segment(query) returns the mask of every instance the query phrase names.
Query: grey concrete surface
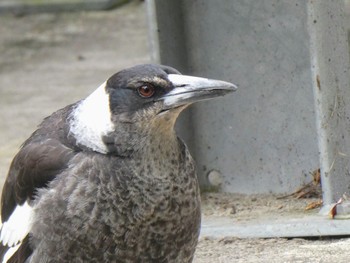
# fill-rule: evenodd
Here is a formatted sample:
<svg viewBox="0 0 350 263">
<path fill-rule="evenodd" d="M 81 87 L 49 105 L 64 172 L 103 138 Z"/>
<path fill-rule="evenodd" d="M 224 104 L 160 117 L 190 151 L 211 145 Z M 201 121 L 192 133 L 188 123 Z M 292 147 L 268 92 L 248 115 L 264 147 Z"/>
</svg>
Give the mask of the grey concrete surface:
<svg viewBox="0 0 350 263">
<path fill-rule="evenodd" d="M 174 64 L 185 72 L 230 81 L 238 85 L 238 92 L 221 100 L 194 105 L 185 124 L 191 127 L 189 136 L 191 140 L 198 165 L 202 185 L 209 185 L 207 174 L 212 170 L 220 171 L 223 177 L 223 191 L 247 193 L 284 193 L 292 191 L 310 180 L 309 172 L 319 167 L 318 150 L 310 63 L 309 42 L 307 23 L 307 1 L 276 1 L 270 0 L 256 1 L 240 0 L 236 1 L 224 0 L 217 1 L 153 0 L 157 19 L 150 20 L 158 25 L 153 27 L 153 37 L 159 41 L 159 52 L 153 55 L 163 63 Z"/>
<path fill-rule="evenodd" d="M 320 151 L 322 186 L 323 184 L 324 202 L 327 204 L 335 202 L 345 193 L 350 193 L 350 131 L 349 127 L 350 113 L 350 14 L 347 15 L 345 11 L 346 7 L 345 1 L 309 1 L 309 12 L 310 16 L 309 23 L 310 33 L 311 39 L 310 44 L 312 67 L 312 77 L 314 90 L 317 121 L 318 138 Z M 349 1 L 346 6 L 350 7 Z"/>
<path fill-rule="evenodd" d="M 349 234 L 343 234 L 345 233 L 349 233 L 349 220 L 332 220 L 325 216 L 315 215 L 299 215 L 299 217 L 290 217 L 286 216 L 282 218 L 270 218 L 266 219 L 258 218 L 254 220 L 246 222 L 236 222 L 229 218 L 221 217 L 204 219 L 201 230 L 201 236 L 210 236 L 220 238 L 227 236 L 232 236 L 240 238 L 279 238 L 281 237 L 286 238 L 305 237 L 310 238 L 310 237 L 341 236 L 349 236 Z"/>
</svg>

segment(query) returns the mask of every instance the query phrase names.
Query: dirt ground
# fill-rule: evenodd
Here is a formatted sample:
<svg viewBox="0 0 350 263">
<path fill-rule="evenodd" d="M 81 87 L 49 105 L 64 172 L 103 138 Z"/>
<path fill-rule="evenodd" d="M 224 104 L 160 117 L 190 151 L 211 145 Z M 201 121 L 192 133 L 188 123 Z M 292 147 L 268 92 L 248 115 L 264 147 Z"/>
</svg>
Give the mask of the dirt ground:
<svg viewBox="0 0 350 263">
<path fill-rule="evenodd" d="M 139 1 L 133 1 L 113 11 L 103 12 L 86 12 L 17 16 L 9 14 L 0 16 L 0 162 L 1 186 L 7 171 L 10 161 L 25 138 L 29 136 L 41 119 L 55 110 L 86 96 L 113 73 L 125 67 L 136 64 L 150 62 L 145 4 Z M 345 238 L 321 239 L 302 239 L 298 238 L 290 239 L 279 238 L 261 239 L 226 237 L 215 237 L 201 235 L 194 263 L 266 262 L 349 262 L 350 250 L 350 239 Z M 249 196 L 229 194 L 203 194 L 203 218 L 208 219 L 223 216 L 230 218 L 234 222 L 244 222 L 267 214 L 280 217 L 291 212 L 301 214 L 306 213 L 303 208 L 314 199 L 298 199 L 291 198 L 279 199 L 270 195 Z"/>
</svg>

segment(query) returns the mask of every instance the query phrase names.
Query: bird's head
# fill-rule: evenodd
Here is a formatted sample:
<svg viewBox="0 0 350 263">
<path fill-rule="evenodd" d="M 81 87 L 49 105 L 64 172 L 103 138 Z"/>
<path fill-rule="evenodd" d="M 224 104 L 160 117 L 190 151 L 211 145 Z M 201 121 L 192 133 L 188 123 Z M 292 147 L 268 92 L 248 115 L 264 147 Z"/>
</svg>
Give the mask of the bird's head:
<svg viewBox="0 0 350 263">
<path fill-rule="evenodd" d="M 222 81 L 183 75 L 175 69 L 167 66 L 146 64 L 137 66 L 123 70 L 115 74 L 107 80 L 105 88 L 109 98 L 112 117 L 127 122 L 143 122 L 148 123 L 161 117 L 177 117 L 178 113 L 187 106 L 195 102 L 215 97 L 224 95 L 237 89 L 233 84 Z"/>
<path fill-rule="evenodd" d="M 71 132 L 75 135 L 77 142 L 94 150 L 105 153 L 109 152 L 123 141 L 120 137 L 122 133 L 131 138 L 126 139 L 131 142 L 136 134 L 146 137 L 148 133 L 159 131 L 171 131 L 180 112 L 189 105 L 195 102 L 221 96 L 236 90 L 236 86 L 230 83 L 222 81 L 183 75 L 176 70 L 170 67 L 159 65 L 146 64 L 137 66 L 120 71 L 112 76 L 86 99 L 81 102 L 74 111 L 71 123 Z"/>
</svg>

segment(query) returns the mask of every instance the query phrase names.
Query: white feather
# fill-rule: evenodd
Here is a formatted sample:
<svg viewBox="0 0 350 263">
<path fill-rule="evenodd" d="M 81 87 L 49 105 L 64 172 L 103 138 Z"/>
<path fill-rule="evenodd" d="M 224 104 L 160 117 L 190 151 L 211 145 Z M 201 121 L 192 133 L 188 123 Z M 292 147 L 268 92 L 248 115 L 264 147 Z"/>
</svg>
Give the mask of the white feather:
<svg viewBox="0 0 350 263">
<path fill-rule="evenodd" d="M 106 145 L 102 142 L 102 136 L 107 134 L 113 130 L 114 126 L 111 120 L 111 114 L 109 104 L 109 97 L 105 89 L 106 81 L 89 96 L 79 104 L 72 114 L 72 118 L 70 124 L 70 132 L 73 134 L 77 141 L 77 143 L 85 146 L 95 151 L 103 153 L 107 153 L 107 149 Z"/>
<path fill-rule="evenodd" d="M 17 245 L 8 249 L 3 258 L 3 259 L 2 263 L 7 263 L 7 262 L 13 255 L 18 249 L 20 245 L 20 244 Z"/>
<path fill-rule="evenodd" d="M 25 237 L 28 234 L 31 227 L 31 221 L 33 213 L 32 207 L 26 202 L 22 206 L 18 205 L 13 212 L 7 221 L 3 223 L 0 236 L 0 240 L 4 246 L 14 247 L 20 243 Z"/>
</svg>

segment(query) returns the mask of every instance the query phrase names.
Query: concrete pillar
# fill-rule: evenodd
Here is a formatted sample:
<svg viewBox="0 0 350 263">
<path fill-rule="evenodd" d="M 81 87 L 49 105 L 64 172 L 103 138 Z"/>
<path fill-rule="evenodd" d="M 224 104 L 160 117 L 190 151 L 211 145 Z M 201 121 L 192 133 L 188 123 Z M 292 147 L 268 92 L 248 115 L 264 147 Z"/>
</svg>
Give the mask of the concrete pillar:
<svg viewBox="0 0 350 263">
<path fill-rule="evenodd" d="M 320 155 L 321 176 L 323 193 L 323 200 L 326 205 L 336 201 L 345 193 L 349 194 L 350 186 L 350 95 L 349 46 L 350 24 L 346 14 L 346 1 L 349 6 L 349 1 L 330 0 L 324 1 L 308 0 L 308 8 L 310 43 L 312 78 L 315 102 L 317 130 Z"/>
</svg>

